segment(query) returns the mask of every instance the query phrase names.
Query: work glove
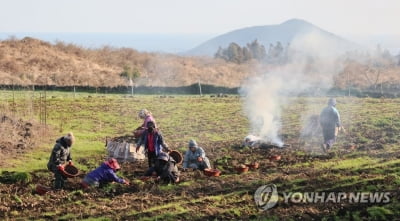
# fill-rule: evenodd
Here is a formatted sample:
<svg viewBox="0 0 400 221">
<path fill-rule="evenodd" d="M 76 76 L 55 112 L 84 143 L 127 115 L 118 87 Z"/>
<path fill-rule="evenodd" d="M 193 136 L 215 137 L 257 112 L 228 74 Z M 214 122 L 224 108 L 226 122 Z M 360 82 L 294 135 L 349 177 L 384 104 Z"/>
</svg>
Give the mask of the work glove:
<svg viewBox="0 0 400 221">
<path fill-rule="evenodd" d="M 64 166 L 60 164 L 60 165 L 57 166 L 57 169 L 60 171 L 64 171 Z"/>
</svg>

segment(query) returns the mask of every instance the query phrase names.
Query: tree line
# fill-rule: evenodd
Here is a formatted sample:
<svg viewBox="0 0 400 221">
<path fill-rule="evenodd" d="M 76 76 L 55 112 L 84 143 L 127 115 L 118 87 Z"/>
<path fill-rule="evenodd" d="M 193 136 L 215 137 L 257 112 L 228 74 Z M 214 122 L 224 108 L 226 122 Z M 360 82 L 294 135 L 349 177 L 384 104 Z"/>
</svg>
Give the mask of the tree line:
<svg viewBox="0 0 400 221">
<path fill-rule="evenodd" d="M 253 59 L 259 61 L 271 63 L 274 62 L 274 63 L 283 61 L 286 57 L 287 47 L 285 49 L 280 41 L 276 42 L 276 44 L 270 44 L 267 52 L 265 46 L 259 43 L 256 38 L 253 42 L 249 43 L 242 47 L 234 42 L 230 43 L 228 47 L 226 48 L 219 47 L 213 58 L 217 58 L 222 59 L 226 61 L 235 63 L 239 64 L 244 63 Z"/>
</svg>

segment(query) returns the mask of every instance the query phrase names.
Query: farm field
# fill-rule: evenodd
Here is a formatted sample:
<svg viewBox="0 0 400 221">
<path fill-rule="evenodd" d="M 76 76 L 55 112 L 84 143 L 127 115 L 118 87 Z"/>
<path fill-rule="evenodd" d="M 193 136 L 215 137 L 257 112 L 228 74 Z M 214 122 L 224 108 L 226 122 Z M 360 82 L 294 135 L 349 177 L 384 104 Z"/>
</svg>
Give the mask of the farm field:
<svg viewBox="0 0 400 221">
<path fill-rule="evenodd" d="M 242 107 L 242 98 L 232 95 L 228 97 L 170 96 L 142 95 L 100 94 L 57 92 L 47 92 L 45 101 L 43 92 L 21 91 L 0 91 L 0 115 L 32 123 L 32 128 L 43 124 L 45 112 L 47 127 L 43 127 L 32 137 L 36 144 L 34 148 L 28 145 L 22 150 L 6 150 L 2 147 L 0 186 L 0 220 L 228 220 L 393 220 L 400 217 L 400 150 L 399 145 L 400 119 L 400 99 L 382 99 L 337 97 L 338 106 L 346 132 L 339 134 L 335 147 L 328 153 L 321 152 L 320 143 L 323 137 L 300 137 L 301 131 L 309 116 L 317 114 L 326 106 L 327 97 L 310 97 L 288 98 L 289 102 L 283 108 L 281 138 L 290 147 L 251 149 L 241 147 L 243 138 L 250 133 L 249 124 Z M 151 110 L 170 148 L 184 152 L 190 139 L 196 139 L 199 145 L 204 148 L 213 165 L 222 171 L 221 177 L 208 177 L 197 171 L 181 172 L 181 183 L 174 185 L 165 185 L 152 182 L 144 182 L 139 179 L 146 169 L 147 162 L 124 163 L 118 174 L 132 181 L 130 186 L 111 184 L 99 189 L 83 191 L 78 186 L 85 173 L 97 167 L 107 156 L 105 142 L 107 138 L 128 135 L 141 123 L 136 113 L 143 108 Z M 276 206 L 264 211 L 260 210 L 255 203 L 254 194 L 259 186 L 275 184 L 279 192 L 390 192 L 390 202 L 384 203 L 330 203 L 284 202 L 282 194 Z M 56 139 L 70 131 L 76 135 L 76 142 L 72 149 L 72 157 L 75 164 L 83 173 L 77 178 L 69 179 L 65 190 L 39 195 L 34 192 L 37 184 L 51 185 L 52 175 L 46 168 L 49 155 Z M 260 164 L 260 168 L 239 175 L 234 169 L 234 165 L 255 161 Z M 278 161 L 270 160 L 271 155 L 281 155 Z"/>
</svg>

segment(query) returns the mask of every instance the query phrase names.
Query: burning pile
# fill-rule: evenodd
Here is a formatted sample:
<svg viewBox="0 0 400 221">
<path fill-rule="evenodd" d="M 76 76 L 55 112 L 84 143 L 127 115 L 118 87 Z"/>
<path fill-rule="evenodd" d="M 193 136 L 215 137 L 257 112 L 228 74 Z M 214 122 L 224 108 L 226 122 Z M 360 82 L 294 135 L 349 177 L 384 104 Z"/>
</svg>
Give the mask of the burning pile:
<svg viewBox="0 0 400 221">
<path fill-rule="evenodd" d="M 243 145 L 244 147 L 255 148 L 280 148 L 289 147 L 292 145 L 288 144 L 285 144 L 282 142 L 277 143 L 271 142 L 254 135 L 249 135 L 244 138 Z"/>
</svg>

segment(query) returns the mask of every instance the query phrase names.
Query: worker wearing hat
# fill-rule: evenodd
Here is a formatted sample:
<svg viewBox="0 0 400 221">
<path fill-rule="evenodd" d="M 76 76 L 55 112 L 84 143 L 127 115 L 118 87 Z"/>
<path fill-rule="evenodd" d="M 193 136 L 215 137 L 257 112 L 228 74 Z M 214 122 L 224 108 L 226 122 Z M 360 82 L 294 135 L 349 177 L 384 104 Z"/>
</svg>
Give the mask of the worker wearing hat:
<svg viewBox="0 0 400 221">
<path fill-rule="evenodd" d="M 195 140 L 190 140 L 188 146 L 190 148 L 186 151 L 185 156 L 183 162 L 183 169 L 185 170 L 189 168 L 203 170 L 207 168 L 210 168 L 210 163 L 208 158 L 206 157 L 205 152 L 203 148 L 199 146 Z"/>
<path fill-rule="evenodd" d="M 129 185 L 129 181 L 126 180 L 117 176 L 116 173 L 120 168 L 120 166 L 117 160 L 113 158 L 110 158 L 110 159 L 102 163 L 99 167 L 87 174 L 84 178 L 81 183 L 84 189 L 90 186 L 98 187 L 102 184 L 113 182 Z"/>
<path fill-rule="evenodd" d="M 72 166 L 71 149 L 71 148 L 75 141 L 75 138 L 72 132 L 70 132 L 67 134 L 57 139 L 55 144 L 52 150 L 47 166 L 48 170 L 52 171 L 54 174 L 55 179 L 54 184 L 54 188 L 56 189 L 60 189 L 64 188 L 66 178 L 63 174 L 64 166 L 68 161 Z"/>
<path fill-rule="evenodd" d="M 147 127 L 147 123 L 149 122 L 153 122 L 156 129 L 157 125 L 156 122 L 151 112 L 146 109 L 143 109 L 138 112 L 138 117 L 143 120 L 144 120 L 142 124 L 133 132 L 135 137 L 138 138 L 141 136 L 146 129 Z"/>
</svg>

